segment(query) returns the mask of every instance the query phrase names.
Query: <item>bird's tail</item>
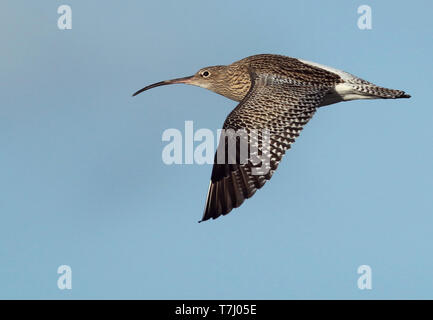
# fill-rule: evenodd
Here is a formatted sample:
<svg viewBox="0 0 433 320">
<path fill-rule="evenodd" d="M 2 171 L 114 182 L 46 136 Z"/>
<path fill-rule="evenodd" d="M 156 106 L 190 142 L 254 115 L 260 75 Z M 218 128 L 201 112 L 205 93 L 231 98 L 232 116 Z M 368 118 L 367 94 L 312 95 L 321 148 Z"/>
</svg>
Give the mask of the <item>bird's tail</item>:
<svg viewBox="0 0 433 320">
<path fill-rule="evenodd" d="M 386 88 L 378 86 L 371 84 L 366 85 L 362 84 L 363 85 L 355 85 L 354 88 L 358 92 L 371 98 L 393 99 L 404 98 L 410 98 L 411 96 L 403 91 L 402 90 L 398 90 Z"/>
</svg>

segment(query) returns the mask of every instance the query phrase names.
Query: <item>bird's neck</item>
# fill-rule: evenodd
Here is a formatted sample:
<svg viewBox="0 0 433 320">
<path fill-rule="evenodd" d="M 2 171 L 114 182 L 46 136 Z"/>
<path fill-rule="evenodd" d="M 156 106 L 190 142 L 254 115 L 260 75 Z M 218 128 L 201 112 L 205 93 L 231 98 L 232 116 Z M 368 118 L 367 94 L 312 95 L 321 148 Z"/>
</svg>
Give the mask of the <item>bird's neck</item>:
<svg viewBox="0 0 433 320">
<path fill-rule="evenodd" d="M 219 83 L 221 84 L 212 90 L 232 100 L 241 101 L 245 97 L 249 90 L 251 85 L 251 79 L 247 69 L 243 66 L 229 65 L 224 75 L 224 79 Z"/>
</svg>

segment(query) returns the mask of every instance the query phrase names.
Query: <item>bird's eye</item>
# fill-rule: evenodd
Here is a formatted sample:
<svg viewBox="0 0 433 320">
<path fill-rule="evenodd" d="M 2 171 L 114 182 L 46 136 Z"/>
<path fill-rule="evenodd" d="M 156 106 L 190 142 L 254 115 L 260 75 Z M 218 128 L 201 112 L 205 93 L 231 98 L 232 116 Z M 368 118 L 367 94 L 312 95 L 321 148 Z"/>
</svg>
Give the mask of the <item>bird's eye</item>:
<svg viewBox="0 0 433 320">
<path fill-rule="evenodd" d="M 203 71 L 205 72 L 202 72 L 202 76 L 205 77 L 207 77 L 211 74 L 207 71 Z"/>
</svg>

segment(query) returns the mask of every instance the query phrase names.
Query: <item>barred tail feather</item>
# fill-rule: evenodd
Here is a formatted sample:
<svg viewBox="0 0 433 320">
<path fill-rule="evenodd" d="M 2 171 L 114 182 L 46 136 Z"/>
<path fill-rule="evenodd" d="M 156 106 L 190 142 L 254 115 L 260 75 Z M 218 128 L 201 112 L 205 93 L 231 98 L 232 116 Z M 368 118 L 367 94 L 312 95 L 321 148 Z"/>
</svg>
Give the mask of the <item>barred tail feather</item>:
<svg viewBox="0 0 433 320">
<path fill-rule="evenodd" d="M 401 90 L 398 90 L 380 87 L 379 86 L 375 86 L 367 85 L 368 86 L 363 86 L 357 90 L 363 93 L 366 93 L 375 97 L 385 99 L 411 98 L 411 96 L 405 92 Z"/>
</svg>

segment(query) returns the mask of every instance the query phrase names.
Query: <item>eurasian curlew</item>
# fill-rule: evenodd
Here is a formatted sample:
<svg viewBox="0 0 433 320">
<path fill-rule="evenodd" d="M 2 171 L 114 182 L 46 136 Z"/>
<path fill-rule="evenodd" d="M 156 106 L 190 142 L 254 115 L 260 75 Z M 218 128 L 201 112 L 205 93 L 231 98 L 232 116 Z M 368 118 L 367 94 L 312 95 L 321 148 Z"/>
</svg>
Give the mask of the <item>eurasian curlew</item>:
<svg viewBox="0 0 433 320">
<path fill-rule="evenodd" d="M 180 83 L 193 85 L 205 88 L 239 102 L 236 108 L 229 114 L 224 123 L 223 129 L 244 130 L 249 134 L 247 141 L 251 146 L 253 140 L 250 133 L 254 130 L 266 130 L 270 135 L 270 144 L 265 148 L 255 141 L 259 153 L 268 155 L 269 162 L 267 170 L 258 174 L 253 172 L 255 165 L 251 161 L 252 153 L 248 154 L 245 162 L 236 155 L 231 157 L 235 161 L 217 162 L 218 152 L 227 150 L 228 139 L 222 139 L 216 153 L 202 221 L 225 215 L 242 204 L 245 199 L 249 198 L 269 180 L 276 169 L 284 154 L 299 135 L 302 129 L 319 107 L 339 102 L 360 99 L 385 99 L 410 98 L 404 91 L 383 88 L 343 71 L 308 61 L 279 55 L 263 54 L 248 57 L 228 65 L 211 66 L 201 69 L 193 76 L 159 82 L 148 86 L 136 92 L 134 96 L 146 90 L 159 86 Z"/>
</svg>

